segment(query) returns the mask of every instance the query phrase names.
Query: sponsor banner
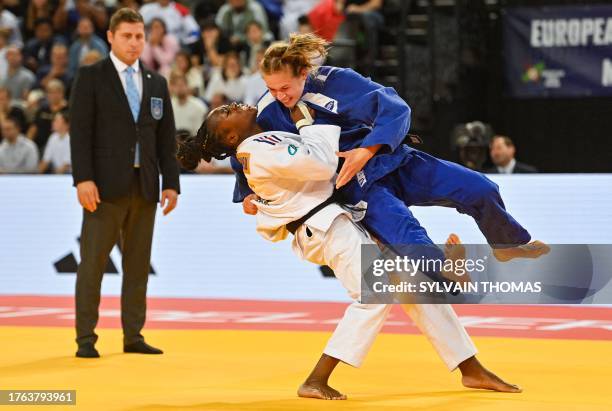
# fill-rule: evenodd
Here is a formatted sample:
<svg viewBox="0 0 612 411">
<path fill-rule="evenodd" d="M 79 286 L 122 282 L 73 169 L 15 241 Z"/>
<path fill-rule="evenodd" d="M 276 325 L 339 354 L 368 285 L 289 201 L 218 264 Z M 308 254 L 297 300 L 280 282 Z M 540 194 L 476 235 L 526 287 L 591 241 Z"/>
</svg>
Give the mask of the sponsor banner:
<svg viewBox="0 0 612 411">
<path fill-rule="evenodd" d="M 243 214 L 241 205 L 231 203 L 234 180 L 233 176 L 202 176 L 190 175 L 181 177 L 182 190 L 177 209 L 167 216 L 157 212 L 148 295 L 158 297 L 224 298 L 269 300 L 348 301 L 347 293 L 329 272 L 299 259 L 292 253 L 289 240 L 271 244 L 255 233 L 255 218 Z M 79 241 L 82 214 L 70 176 L 0 176 L 0 185 L 0 295 L 74 295 L 76 266 L 80 260 Z M 612 244 L 612 175 L 494 175 L 490 176 L 499 186 L 506 205 L 513 216 L 528 229 L 533 238 L 552 244 Z M 435 243 L 443 244 L 450 233 L 457 233 L 465 244 L 484 244 L 484 239 L 473 219 L 450 208 L 436 207 L 411 207 L 413 212 Z M 110 254 L 102 289 L 103 295 L 119 295 L 121 288 L 121 252 L 116 246 Z"/>
<path fill-rule="evenodd" d="M 561 6 L 506 8 L 503 14 L 503 36 L 507 93 L 511 96 L 520 98 L 539 97 L 569 97 L 608 96 L 612 95 L 612 5 L 581 5 L 579 6 Z"/>
<path fill-rule="evenodd" d="M 184 297 L 344 300 L 346 293 L 339 283 L 323 275 L 320 267 L 299 260 L 291 250 L 290 241 L 271 243 L 260 237 L 255 230 L 255 218 L 243 214 L 241 205 L 231 203 L 234 181 L 233 176 L 181 176 L 181 191 L 177 208 L 167 216 L 163 216 L 160 209 L 156 216 L 148 296 Z M 77 200 L 70 176 L 1 176 L 0 191 L 3 196 L 0 211 L 0 294 L 74 295 L 77 264 L 80 260 L 79 239 L 83 212 Z M 103 295 L 119 295 L 121 291 L 122 255 L 118 246 L 111 251 L 104 278 L 102 291 Z"/>
</svg>

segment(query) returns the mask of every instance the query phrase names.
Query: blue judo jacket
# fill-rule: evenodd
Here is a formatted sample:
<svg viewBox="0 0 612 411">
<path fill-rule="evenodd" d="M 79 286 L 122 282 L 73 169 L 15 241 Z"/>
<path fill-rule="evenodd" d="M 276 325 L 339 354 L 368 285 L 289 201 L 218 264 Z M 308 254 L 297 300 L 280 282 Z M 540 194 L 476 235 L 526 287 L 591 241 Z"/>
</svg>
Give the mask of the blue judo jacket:
<svg viewBox="0 0 612 411">
<path fill-rule="evenodd" d="M 379 144 L 383 145 L 377 153 L 365 166 L 362 173 L 358 173 L 357 180 L 358 184 L 350 184 L 352 190 L 357 190 L 364 194 L 372 183 L 390 173 L 407 162 L 415 150 L 402 143 L 410 127 L 410 109 L 393 88 L 385 87 L 362 76 L 351 69 L 326 66 L 322 66 L 306 80 L 302 100 L 316 111 L 315 124 L 333 124 L 341 126 L 340 150 L 345 151 L 359 147 L 367 147 Z M 267 131 L 282 131 L 298 133 L 287 108 L 275 99 L 268 90 L 260 99 L 257 104 L 258 111 L 257 122 L 261 128 Z M 242 202 L 244 198 L 252 192 L 242 171 L 242 166 L 233 156 L 231 162 L 237 178 L 233 197 L 233 202 Z M 352 193 L 351 198 L 360 199 L 360 193 Z"/>
</svg>

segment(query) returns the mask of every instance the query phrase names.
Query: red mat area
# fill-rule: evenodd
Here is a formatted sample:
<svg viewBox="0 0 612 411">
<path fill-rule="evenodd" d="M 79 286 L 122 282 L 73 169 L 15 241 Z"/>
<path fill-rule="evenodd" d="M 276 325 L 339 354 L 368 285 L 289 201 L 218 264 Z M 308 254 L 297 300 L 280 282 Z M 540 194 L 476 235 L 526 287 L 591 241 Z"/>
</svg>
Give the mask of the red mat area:
<svg viewBox="0 0 612 411">
<path fill-rule="evenodd" d="M 349 303 L 242 300 L 228 300 L 164 298 L 149 298 L 147 328 L 168 329 L 237 329 L 303 331 L 332 331 Z M 458 305 L 454 308 L 471 335 L 528 338 L 542 338 L 612 340 L 612 307 L 567 306 Z M 0 326 L 43 326 L 74 327 L 74 304 L 72 296 L 0 296 Z M 120 328 L 120 299 L 116 297 L 104 297 L 101 306 L 99 327 Z M 399 306 L 394 308 L 383 330 L 389 333 L 419 333 Z"/>
</svg>

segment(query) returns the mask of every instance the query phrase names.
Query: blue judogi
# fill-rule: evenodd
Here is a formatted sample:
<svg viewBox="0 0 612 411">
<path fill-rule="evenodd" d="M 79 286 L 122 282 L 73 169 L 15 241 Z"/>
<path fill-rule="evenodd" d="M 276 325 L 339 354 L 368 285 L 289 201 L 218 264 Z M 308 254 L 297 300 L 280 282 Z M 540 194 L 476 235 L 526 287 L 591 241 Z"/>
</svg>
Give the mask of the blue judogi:
<svg viewBox="0 0 612 411">
<path fill-rule="evenodd" d="M 426 257 L 444 258 L 437 247 L 430 247 L 433 243 L 422 226 L 409 210 L 410 205 L 451 207 L 474 218 L 489 244 L 498 247 L 525 244 L 530 241 L 530 234 L 506 211 L 497 185 L 482 174 L 454 163 L 442 160 L 410 147 L 402 143 L 410 127 L 410 109 L 394 90 L 374 82 L 349 69 L 324 66 L 306 80 L 302 100 L 316 111 L 315 123 L 334 124 L 341 126 L 340 150 L 345 151 L 358 147 L 365 147 L 382 144 L 381 149 L 351 181 L 339 190 L 349 204 L 367 201 L 367 211 L 363 222 L 369 231 L 385 244 L 419 245 L 419 254 L 423 256 L 424 245 Z M 298 133 L 287 109 L 268 92 L 258 101 L 257 123 L 265 130 L 279 130 Z M 232 158 L 232 166 L 236 172 L 237 179 L 233 201 L 240 202 L 251 192 L 238 162 Z M 408 249 L 404 249 L 401 254 L 414 254 Z"/>
</svg>

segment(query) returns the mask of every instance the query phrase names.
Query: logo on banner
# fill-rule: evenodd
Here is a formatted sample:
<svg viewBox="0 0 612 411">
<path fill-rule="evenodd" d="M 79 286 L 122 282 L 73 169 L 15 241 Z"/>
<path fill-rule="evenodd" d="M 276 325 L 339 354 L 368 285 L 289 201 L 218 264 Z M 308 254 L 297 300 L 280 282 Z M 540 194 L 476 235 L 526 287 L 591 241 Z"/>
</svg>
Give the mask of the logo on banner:
<svg viewBox="0 0 612 411">
<path fill-rule="evenodd" d="M 541 84 L 546 88 L 561 88 L 561 80 L 565 75 L 565 71 L 558 69 L 547 69 L 544 62 L 539 62 L 533 65 L 528 65 L 525 69 L 521 78 L 524 83 L 532 83 Z"/>
</svg>

